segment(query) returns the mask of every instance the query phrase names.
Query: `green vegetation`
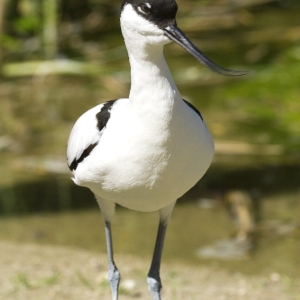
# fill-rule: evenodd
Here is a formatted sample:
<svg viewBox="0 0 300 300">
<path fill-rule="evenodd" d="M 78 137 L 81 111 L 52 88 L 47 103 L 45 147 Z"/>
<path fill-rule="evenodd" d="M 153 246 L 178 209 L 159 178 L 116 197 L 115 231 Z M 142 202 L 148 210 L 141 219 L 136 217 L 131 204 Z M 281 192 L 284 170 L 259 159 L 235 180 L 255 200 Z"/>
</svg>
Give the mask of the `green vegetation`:
<svg viewBox="0 0 300 300">
<path fill-rule="evenodd" d="M 281 144 L 285 145 L 290 154 L 299 150 L 300 144 L 300 125 L 299 121 L 300 103 L 300 87 L 299 83 L 300 75 L 300 58 L 296 56 L 299 46 L 295 46 L 279 56 L 273 64 L 260 66 L 250 74 L 248 78 L 242 81 L 232 82 L 224 87 L 220 88 L 216 94 L 224 97 L 219 107 L 227 111 L 235 124 L 234 128 L 237 134 L 244 135 L 244 139 L 254 143 L 266 143 Z"/>
<path fill-rule="evenodd" d="M 48 151 L 63 155 L 69 129 L 78 116 L 87 109 L 102 101 L 118 97 L 127 97 L 129 88 L 129 67 L 118 23 L 118 3 L 103 1 L 84 1 L 80 4 L 64 1 L 59 5 L 53 1 L 46 1 L 49 9 L 40 2 L 33 0 L 15 0 L 2 3 L 2 28 L 0 25 L 2 60 L 2 78 L 0 86 L 1 110 L 0 137 L 4 136 L 9 139 L 8 147 L 2 147 L 10 152 L 44 154 Z M 178 1 L 180 8 L 178 23 L 203 51 L 220 64 L 230 68 L 250 70 L 250 74 L 242 79 L 228 79 L 212 74 L 177 46 L 172 44 L 166 48 L 166 56 L 183 96 L 196 104 L 202 112 L 215 137 L 224 140 L 234 140 L 257 144 L 279 144 L 284 147 L 286 156 L 293 160 L 297 160 L 300 146 L 299 130 L 300 66 L 299 6 L 297 1 L 241 1 L 235 6 L 229 1 L 223 0 L 216 3 L 212 1 Z M 44 58 L 55 58 L 49 61 Z"/>
</svg>

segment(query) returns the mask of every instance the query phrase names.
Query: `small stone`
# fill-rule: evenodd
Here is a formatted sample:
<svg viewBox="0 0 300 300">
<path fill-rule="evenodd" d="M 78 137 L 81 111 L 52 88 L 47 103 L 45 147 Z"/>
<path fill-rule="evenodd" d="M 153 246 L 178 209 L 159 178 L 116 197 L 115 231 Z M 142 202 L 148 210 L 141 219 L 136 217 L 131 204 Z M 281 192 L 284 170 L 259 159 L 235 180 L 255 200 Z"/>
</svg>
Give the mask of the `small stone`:
<svg viewBox="0 0 300 300">
<path fill-rule="evenodd" d="M 277 273 L 275 272 L 270 275 L 270 280 L 273 282 L 278 282 L 280 279 L 280 275 Z"/>
<path fill-rule="evenodd" d="M 123 280 L 121 283 L 121 287 L 126 290 L 128 291 L 132 291 L 136 286 L 136 281 L 132 279 L 125 279 L 127 280 Z"/>
</svg>

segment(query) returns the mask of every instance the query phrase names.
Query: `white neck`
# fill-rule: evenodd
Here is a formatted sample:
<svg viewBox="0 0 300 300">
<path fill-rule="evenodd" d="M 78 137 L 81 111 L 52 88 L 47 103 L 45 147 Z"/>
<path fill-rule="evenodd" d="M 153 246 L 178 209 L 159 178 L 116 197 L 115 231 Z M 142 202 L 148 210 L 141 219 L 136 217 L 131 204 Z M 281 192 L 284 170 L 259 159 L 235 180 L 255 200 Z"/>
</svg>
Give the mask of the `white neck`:
<svg viewBox="0 0 300 300">
<path fill-rule="evenodd" d="M 170 42 L 161 29 L 145 20 L 136 14 L 131 6 L 127 5 L 121 15 L 121 27 L 126 46 L 128 51 L 131 68 L 131 88 L 129 97 L 131 105 L 137 115 L 144 117 L 149 116 L 153 118 L 168 121 L 171 117 L 172 112 L 175 101 L 181 98 L 170 72 L 163 55 L 163 49 L 164 45 Z"/>
<path fill-rule="evenodd" d="M 170 72 L 163 55 L 162 49 L 154 53 L 152 52 L 145 60 L 145 57 L 140 57 L 134 53 L 129 53 L 129 57 L 131 68 L 131 88 L 129 98 L 131 102 L 138 105 L 139 104 L 143 105 L 147 109 L 153 107 L 157 110 L 167 106 L 172 106 L 173 103 L 176 97 L 180 97 L 179 93 Z"/>
</svg>

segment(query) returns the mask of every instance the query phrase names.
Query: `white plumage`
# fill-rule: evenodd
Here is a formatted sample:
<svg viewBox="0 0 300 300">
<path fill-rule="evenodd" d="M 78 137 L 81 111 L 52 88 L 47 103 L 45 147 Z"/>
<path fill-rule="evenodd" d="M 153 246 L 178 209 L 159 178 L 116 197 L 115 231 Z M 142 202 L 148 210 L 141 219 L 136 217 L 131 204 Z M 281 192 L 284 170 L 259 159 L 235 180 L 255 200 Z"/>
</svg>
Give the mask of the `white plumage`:
<svg viewBox="0 0 300 300">
<path fill-rule="evenodd" d="M 68 144 L 68 160 L 69 166 L 74 158 L 79 158 L 84 150 L 91 144 L 98 143 L 91 153 L 78 166 L 74 172 L 74 182 L 79 185 L 89 187 L 101 202 L 102 198 L 132 209 L 142 211 L 156 211 L 175 201 L 194 185 L 203 175 L 209 166 L 213 156 L 213 143 L 212 138 L 201 118 L 184 102 L 173 80 L 163 56 L 163 46 L 170 41 L 157 26 L 150 23 L 135 13 L 131 6 L 127 4 L 121 16 L 121 25 L 129 55 L 131 67 L 132 81 L 129 99 L 119 99 L 112 107 L 110 118 L 105 128 L 100 133 L 97 127 L 96 114 L 100 111 L 103 104 L 98 105 L 81 116 L 73 128 Z M 136 29 L 143 28 L 141 32 Z"/>
<path fill-rule="evenodd" d="M 68 164 L 73 173 L 75 184 L 90 188 L 95 195 L 105 220 L 109 263 L 109 278 L 112 289 L 113 299 L 117 299 L 120 276 L 113 259 L 110 223 L 116 203 L 125 207 L 143 212 L 160 211 L 160 222 L 157 240 L 150 270 L 148 276 L 148 284 L 153 299 L 160 299 L 161 282 L 159 276 L 160 261 L 166 227 L 176 200 L 197 183 L 207 170 L 213 158 L 214 147 L 212 138 L 199 112 L 194 107 L 183 100 L 174 82 L 163 55 L 163 48 L 172 38 L 191 53 L 199 60 L 216 71 L 228 75 L 231 71 L 220 68 L 205 57 L 183 34 L 177 27 L 175 19 L 177 6 L 174 0 L 153 0 L 145 2 L 138 0 L 125 0 L 122 6 L 120 19 L 122 32 L 129 55 L 131 70 L 131 86 L 129 98 L 120 99 L 98 105 L 82 115 L 75 124 L 69 139 L 67 152 Z"/>
<path fill-rule="evenodd" d="M 98 142 L 102 134 L 103 133 L 98 131 L 95 115 L 100 111 L 104 104 L 100 104 L 95 107 L 91 109 L 86 112 L 78 119 L 73 128 L 70 135 L 68 143 L 67 152 L 67 160 L 69 167 L 74 159 L 79 159 L 82 154 L 86 148 L 90 145 Z"/>
</svg>

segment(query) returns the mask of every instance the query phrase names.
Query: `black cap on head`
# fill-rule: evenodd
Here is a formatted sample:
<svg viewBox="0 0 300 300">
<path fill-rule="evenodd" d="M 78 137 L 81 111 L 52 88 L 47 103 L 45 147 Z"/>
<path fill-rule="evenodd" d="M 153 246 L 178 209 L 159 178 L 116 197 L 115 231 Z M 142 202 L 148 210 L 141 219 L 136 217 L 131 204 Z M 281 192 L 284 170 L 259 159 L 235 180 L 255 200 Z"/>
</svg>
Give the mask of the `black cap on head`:
<svg viewBox="0 0 300 300">
<path fill-rule="evenodd" d="M 230 70 L 217 65 L 202 53 L 187 37 L 177 26 L 176 21 L 176 15 L 178 7 L 175 0 L 124 0 L 122 4 L 121 10 L 121 14 L 125 5 L 131 4 L 136 13 L 145 19 L 152 23 L 156 25 L 163 30 L 165 36 L 177 43 L 191 54 L 200 62 L 207 67 L 213 71 L 222 75 L 229 76 L 238 76 L 245 75 L 249 72 L 245 71 L 240 71 Z"/>
<path fill-rule="evenodd" d="M 176 23 L 175 19 L 178 8 L 177 3 L 173 0 L 124 0 L 122 4 L 121 11 L 122 13 L 123 7 L 127 4 L 131 4 L 137 13 L 147 20 L 148 20 L 152 23 L 156 24 L 159 28 L 163 29 L 168 26 Z"/>
</svg>

